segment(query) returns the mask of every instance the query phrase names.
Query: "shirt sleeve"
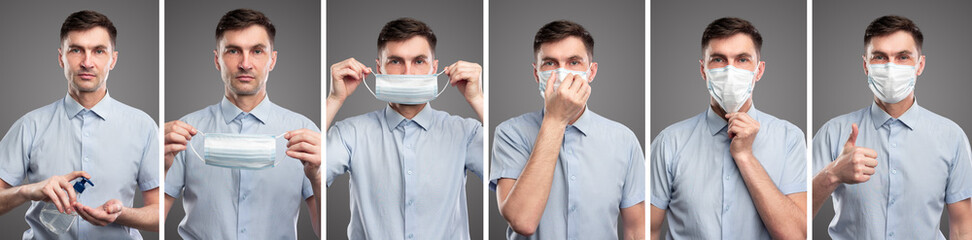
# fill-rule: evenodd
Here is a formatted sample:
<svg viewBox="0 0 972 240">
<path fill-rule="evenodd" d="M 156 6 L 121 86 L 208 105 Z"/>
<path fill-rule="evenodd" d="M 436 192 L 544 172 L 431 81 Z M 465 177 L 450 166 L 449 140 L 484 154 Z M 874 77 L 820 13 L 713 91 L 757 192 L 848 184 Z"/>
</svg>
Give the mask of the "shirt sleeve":
<svg viewBox="0 0 972 240">
<path fill-rule="evenodd" d="M 525 144 L 523 138 L 508 124 L 501 124 L 496 128 L 493 145 L 489 186 L 491 190 L 495 191 L 498 180 L 504 178 L 517 179 L 529 158 L 531 151 L 530 145 Z"/>
<path fill-rule="evenodd" d="M 835 127 L 831 126 L 831 123 L 827 123 L 822 127 L 821 127 L 813 138 L 812 153 L 812 176 L 816 176 L 821 170 L 833 161 L 836 157 L 833 153 L 838 150 L 832 149 L 834 146 L 842 146 L 838 144 L 836 145 L 834 141 L 840 134 L 840 127 Z M 848 124 L 847 128 L 851 128 Z"/>
<path fill-rule="evenodd" d="M 659 135 L 659 137 L 653 141 L 650 147 L 650 159 L 651 163 L 650 168 L 651 191 L 650 204 L 663 210 L 667 208 L 670 202 L 671 190 L 671 183 L 674 177 L 669 171 L 667 162 L 674 151 L 669 152 L 669 148 L 674 148 L 673 144 L 667 141 L 671 141 L 667 139 L 662 135 Z"/>
<path fill-rule="evenodd" d="M 0 142 L 0 178 L 11 186 L 17 186 L 21 184 L 25 177 L 27 170 L 33 134 L 32 129 L 23 118 L 14 123 Z"/>
<path fill-rule="evenodd" d="M 806 143 L 803 132 L 794 126 L 788 128 L 786 135 L 786 146 L 784 175 L 781 179 L 780 188 L 781 193 L 785 195 L 807 191 L 806 172 L 807 168 L 806 149 Z"/>
<path fill-rule="evenodd" d="M 198 144 L 197 142 L 202 140 L 202 134 L 197 134 L 191 138 L 187 144 L 187 149 L 176 154 L 170 168 L 166 171 L 164 181 L 164 193 L 174 198 L 179 198 L 185 185 L 186 167 L 187 152 L 192 151 L 190 148 L 194 146 L 193 144 Z M 186 122 L 186 119 L 180 119 L 181 121 Z"/>
<path fill-rule="evenodd" d="M 141 158 L 137 180 L 140 191 L 146 191 L 160 187 L 159 186 L 159 157 L 160 155 L 158 143 L 158 128 L 149 124 L 147 137 Z"/>
<path fill-rule="evenodd" d="M 483 128 L 476 120 L 472 132 L 469 134 L 470 138 L 467 145 L 466 159 L 465 164 L 465 168 L 470 171 L 477 175 L 481 179 L 483 179 L 483 168 L 484 170 L 483 161 Z"/>
<path fill-rule="evenodd" d="M 351 142 L 353 142 L 345 138 L 345 134 L 343 134 L 346 125 L 339 122 L 328 129 L 326 140 L 326 145 L 327 149 L 326 154 L 326 183 L 328 187 L 331 185 L 334 179 L 350 170 L 351 150 L 352 149 Z"/>
<path fill-rule="evenodd" d="M 623 193 L 620 208 L 627 208 L 645 201 L 645 161 L 643 151 L 639 143 L 635 137 L 630 141 L 633 141 L 630 151 L 629 163 L 627 167 L 624 184 L 622 189 Z"/>
<path fill-rule="evenodd" d="M 305 176 L 304 178 L 303 176 L 302 187 L 302 199 L 306 199 L 312 196 L 314 196 L 313 186 L 311 182 L 310 183 L 310 179 Z M 308 119 L 307 119 L 303 127 L 312 130 L 317 133 L 320 134 L 320 130 L 315 123 Z"/>
<path fill-rule="evenodd" d="M 957 144 L 956 151 L 952 166 L 950 166 L 949 173 L 947 180 L 945 197 L 946 203 L 951 204 L 972 197 L 972 159 L 970 159 L 970 145 L 967 137 L 961 129 L 958 129 L 959 133 L 961 139 L 956 140 Z"/>
</svg>

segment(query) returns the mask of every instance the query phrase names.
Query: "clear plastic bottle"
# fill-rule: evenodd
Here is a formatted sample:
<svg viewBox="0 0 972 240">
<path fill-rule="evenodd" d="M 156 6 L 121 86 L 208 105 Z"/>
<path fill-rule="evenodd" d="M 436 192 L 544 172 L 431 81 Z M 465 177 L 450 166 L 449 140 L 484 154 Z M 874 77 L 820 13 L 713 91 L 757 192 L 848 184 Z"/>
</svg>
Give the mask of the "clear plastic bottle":
<svg viewBox="0 0 972 240">
<path fill-rule="evenodd" d="M 48 230 L 57 235 L 60 235 L 68 231 L 78 217 L 77 213 L 68 214 L 62 213 L 57 209 L 56 205 L 51 202 L 41 202 L 46 205 L 42 208 L 40 218 L 41 222 Z M 85 190 L 85 183 L 90 184 L 93 188 L 94 184 L 90 180 L 81 176 L 81 180 L 77 181 L 73 186 L 78 196 Z"/>
</svg>

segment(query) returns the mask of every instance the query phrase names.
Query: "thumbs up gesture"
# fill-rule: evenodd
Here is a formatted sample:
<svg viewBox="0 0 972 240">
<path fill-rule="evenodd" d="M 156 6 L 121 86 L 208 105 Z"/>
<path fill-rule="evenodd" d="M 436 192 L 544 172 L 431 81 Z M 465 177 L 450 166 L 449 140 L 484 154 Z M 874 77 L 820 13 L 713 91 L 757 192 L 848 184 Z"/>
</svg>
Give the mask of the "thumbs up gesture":
<svg viewBox="0 0 972 240">
<path fill-rule="evenodd" d="M 844 145 L 842 152 L 833 163 L 830 167 L 829 171 L 834 174 L 830 175 L 835 178 L 836 182 L 852 184 L 862 183 L 868 181 L 875 172 L 874 168 L 878 164 L 876 151 L 865 147 L 856 146 L 856 141 L 858 133 L 858 126 L 852 123 L 852 131 L 847 141 Z"/>
</svg>

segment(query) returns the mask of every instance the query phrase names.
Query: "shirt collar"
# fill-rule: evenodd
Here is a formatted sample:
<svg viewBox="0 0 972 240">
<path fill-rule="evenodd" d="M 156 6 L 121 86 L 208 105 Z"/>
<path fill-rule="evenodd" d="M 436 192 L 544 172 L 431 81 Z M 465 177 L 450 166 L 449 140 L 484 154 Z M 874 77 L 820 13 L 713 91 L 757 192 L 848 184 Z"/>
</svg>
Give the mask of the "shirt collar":
<svg viewBox="0 0 972 240">
<path fill-rule="evenodd" d="M 220 111 L 226 124 L 228 124 L 234 120 L 239 114 L 243 112 L 242 110 L 231 102 L 224 96 L 220 103 Z M 258 105 L 249 112 L 249 114 L 253 115 L 260 123 L 265 124 L 269 118 L 270 112 L 270 105 L 272 104 L 268 98 L 268 95 L 265 96 Z"/>
<path fill-rule="evenodd" d="M 89 110 L 102 119 L 106 121 L 111 113 L 112 106 L 115 101 L 107 92 L 105 96 Z M 66 112 L 68 118 L 72 118 L 78 115 L 81 111 L 86 109 L 84 107 L 68 94 L 67 93 L 63 100 Z"/>
<path fill-rule="evenodd" d="M 718 116 L 714 111 L 710 105 L 706 111 L 706 124 L 711 135 L 715 135 L 727 127 L 728 123 L 727 120 L 723 119 L 722 116 Z M 751 106 L 746 113 L 755 120 L 759 121 L 758 113 L 762 113 L 755 108 L 755 104 L 751 104 Z"/>
<path fill-rule="evenodd" d="M 431 104 L 427 103 L 418 114 L 415 115 L 411 120 L 415 122 L 422 128 L 427 131 L 431 126 L 433 116 Z M 384 117 L 389 130 L 395 129 L 401 121 L 405 120 L 406 118 L 396 111 L 392 109 L 389 103 L 384 110 Z"/>
<path fill-rule="evenodd" d="M 587 132 L 593 129 L 596 124 L 593 121 L 593 111 L 592 113 L 586 105 L 584 111 L 581 115 L 573 124 L 569 125 L 575 128 L 585 136 L 588 136 Z"/>
<path fill-rule="evenodd" d="M 913 130 L 917 124 L 920 117 L 921 112 L 925 109 L 918 105 L 917 98 L 912 106 L 903 114 L 897 119 L 903 123 L 907 127 L 911 130 Z M 891 119 L 893 118 L 875 103 L 873 101 L 869 109 L 869 114 L 875 129 L 877 129 L 881 127 Z"/>
</svg>

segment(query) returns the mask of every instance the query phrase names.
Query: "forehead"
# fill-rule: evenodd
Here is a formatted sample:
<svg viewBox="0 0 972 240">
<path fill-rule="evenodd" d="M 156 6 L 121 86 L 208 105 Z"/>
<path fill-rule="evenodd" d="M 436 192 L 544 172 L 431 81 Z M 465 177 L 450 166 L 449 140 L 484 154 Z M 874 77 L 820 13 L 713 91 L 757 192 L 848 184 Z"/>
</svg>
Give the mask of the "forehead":
<svg viewBox="0 0 972 240">
<path fill-rule="evenodd" d="M 396 56 L 406 58 L 412 58 L 420 55 L 424 55 L 431 58 L 432 53 L 430 45 L 427 39 L 422 36 L 414 36 L 408 39 L 400 41 L 392 41 L 386 42 L 384 47 L 380 53 L 381 57 Z"/>
<path fill-rule="evenodd" d="M 711 39 L 705 49 L 705 55 L 710 55 L 719 54 L 727 56 L 734 56 L 745 53 L 752 55 L 756 55 L 756 48 L 752 39 L 749 35 L 742 33 L 738 33 L 728 37 Z"/>
<path fill-rule="evenodd" d="M 63 38 L 62 44 L 66 46 L 75 45 L 86 47 L 93 47 L 101 45 L 111 47 L 111 38 L 106 28 L 100 26 L 87 29 L 69 31 L 64 40 Z"/>
<path fill-rule="evenodd" d="M 264 27 L 259 25 L 253 25 L 240 29 L 228 30 L 224 32 L 222 37 L 218 43 L 221 47 L 229 46 L 250 47 L 262 44 L 265 46 L 271 46 L 269 35 Z"/>
<path fill-rule="evenodd" d="M 872 37 L 867 47 L 869 53 L 873 52 L 894 53 L 905 51 L 917 52 L 917 46 L 912 35 L 906 31 L 900 30 L 893 33 L 886 35 Z"/>
<path fill-rule="evenodd" d="M 537 56 L 538 59 L 550 58 L 561 59 L 567 58 L 575 56 L 579 56 L 583 58 L 587 58 L 587 49 L 583 41 L 578 37 L 574 36 L 570 36 L 560 40 L 541 44 Z"/>
</svg>

